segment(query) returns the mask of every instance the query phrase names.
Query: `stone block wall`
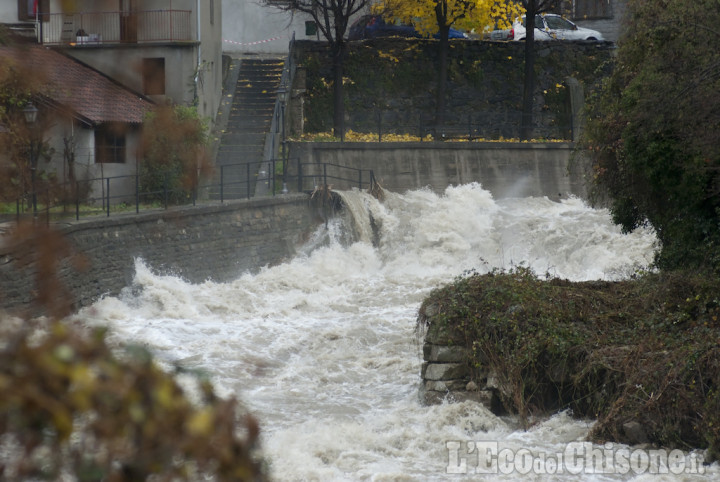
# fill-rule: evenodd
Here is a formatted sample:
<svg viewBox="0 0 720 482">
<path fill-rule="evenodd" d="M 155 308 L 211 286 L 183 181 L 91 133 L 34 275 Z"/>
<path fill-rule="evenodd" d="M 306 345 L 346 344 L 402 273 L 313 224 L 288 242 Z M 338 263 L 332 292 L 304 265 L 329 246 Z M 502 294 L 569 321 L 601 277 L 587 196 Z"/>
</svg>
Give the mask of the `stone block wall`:
<svg viewBox="0 0 720 482">
<path fill-rule="evenodd" d="M 73 252 L 81 256 L 87 263 L 87 270 L 78 270 L 67 259 L 60 265 L 60 278 L 63 286 L 68 289 L 76 308 L 88 305 L 105 295 L 115 295 L 133 282 L 135 260 L 141 257 L 156 273 L 178 275 L 191 282 L 228 281 L 267 265 L 277 264 L 293 256 L 296 248 L 322 220 L 320 213 L 305 194 L 290 194 L 268 198 L 175 208 L 139 213 L 90 218 L 55 226 L 69 243 Z M 36 296 L 36 259 L 33 251 L 10 245 L 6 242 L 0 245 L 0 307 L 11 311 L 29 309 Z"/>
<path fill-rule="evenodd" d="M 466 347 L 464 342 L 458 334 L 450 330 L 439 320 L 433 318 L 435 308 L 430 306 L 419 317 L 430 321 L 424 333 L 423 356 L 423 362 L 421 372 L 422 381 L 419 393 L 421 402 L 427 404 L 438 404 L 444 401 L 453 402 L 459 402 L 470 400 L 481 403 L 490 409 L 499 412 L 500 403 L 497 397 L 497 391 L 493 384 L 493 379 L 477 367 L 471 368 L 468 363 L 470 353 Z"/>
</svg>

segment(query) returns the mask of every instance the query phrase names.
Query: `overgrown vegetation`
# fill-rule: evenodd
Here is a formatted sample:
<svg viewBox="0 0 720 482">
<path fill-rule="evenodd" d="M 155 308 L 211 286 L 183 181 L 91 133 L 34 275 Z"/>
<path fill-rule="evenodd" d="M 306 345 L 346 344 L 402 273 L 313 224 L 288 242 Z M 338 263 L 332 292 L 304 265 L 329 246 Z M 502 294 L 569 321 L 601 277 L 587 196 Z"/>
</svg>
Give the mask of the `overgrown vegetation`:
<svg viewBox="0 0 720 482">
<path fill-rule="evenodd" d="M 630 27 L 619 44 L 617 61 L 600 94 L 592 99 L 586 145 L 595 152 L 594 178 L 597 195 L 611 199 L 613 219 L 628 232 L 644 224 L 652 224 L 662 244 L 657 259 L 658 266 L 665 269 L 686 268 L 709 268 L 720 274 L 720 94 L 720 33 L 717 28 L 720 18 L 720 10 L 715 0 L 669 0 L 658 2 L 633 0 L 628 3 L 628 20 Z"/>
<path fill-rule="evenodd" d="M 25 122 L 23 109 L 31 104 L 31 98 L 35 95 L 41 95 L 45 86 L 45 77 L 43 72 L 38 72 L 7 55 L 0 55 L 0 146 L 3 155 L 0 161 L 0 177 L 4 180 L 0 184 L 0 200 L 13 202 L 26 196 L 25 201 L 29 203 L 29 194 L 34 188 L 36 192 L 44 192 L 53 188 L 54 174 L 45 172 L 44 167 L 51 153 L 41 134 L 55 121 L 51 114 L 39 116 L 36 126 L 32 126 Z M 4 28 L 0 28 L 0 39 L 8 35 Z M 35 166 L 31 160 L 35 159 Z"/>
<path fill-rule="evenodd" d="M 433 128 L 437 85 L 437 41 L 430 39 L 369 39 L 349 44 L 345 67 L 345 104 L 348 131 L 377 133 L 380 119 L 383 133 L 419 135 L 422 128 Z M 508 42 L 452 41 L 448 53 L 448 101 L 445 127 L 467 132 L 469 120 L 486 137 L 518 136 L 522 98 L 522 43 Z M 600 78 L 609 72 L 604 68 L 612 52 L 604 45 L 587 52 L 570 44 L 553 44 L 551 55 L 539 57 L 536 66 L 536 117 L 544 127 L 535 129 L 535 138 L 548 137 L 547 133 L 557 133 L 559 124 L 567 122 L 567 97 L 555 95 L 556 85 L 564 85 L 567 77 L 574 77 L 583 85 L 586 92 L 592 92 Z M 317 45 L 298 48 L 298 63 L 305 67 L 307 92 L 304 105 L 305 133 L 330 132 L 332 125 L 332 106 L 331 71 L 323 60 L 325 55 Z"/>
<path fill-rule="evenodd" d="M 479 384 L 492 372 L 503 380 L 499 394 L 506 410 L 519 414 L 526 423 L 533 415 L 570 408 L 576 416 L 598 418 L 590 437 L 597 442 L 612 440 L 632 443 L 624 429 L 627 422 L 638 422 L 650 441 L 664 446 L 709 448 L 712 456 L 718 457 L 720 443 L 720 281 L 697 275 L 673 273 L 644 275 L 637 279 L 619 282 L 598 281 L 577 283 L 557 279 L 541 280 L 527 268 L 516 268 L 508 272 L 494 272 L 485 275 L 471 274 L 432 292 L 424 302 L 420 314 L 431 308 L 432 318 L 419 317 L 418 324 L 423 329 L 429 321 L 448 326 L 456 343 L 464 343 L 472 354 L 468 361 Z"/>
<path fill-rule="evenodd" d="M 141 159 L 139 167 L 140 177 L 140 191 L 147 194 L 144 201 L 156 200 L 163 203 L 166 192 L 170 203 L 188 203 L 199 180 L 210 170 L 211 164 L 207 148 L 209 144 L 207 122 L 199 117 L 195 107 L 176 106 L 160 106 L 147 115 L 144 123 L 141 144 Z"/>
<path fill-rule="evenodd" d="M 120 355 L 114 355 L 105 342 L 102 330 L 84 333 L 75 326 L 54 322 L 43 328 L 29 323 L 22 329 L 16 329 L 0 348 L 0 431 L 3 441 L 0 468 L 0 477 L 4 480 L 58 480 L 70 475 L 80 480 L 146 480 L 153 475 L 168 480 L 198 480 L 213 475 L 222 480 L 257 480 L 260 464 L 252 458 L 253 447 L 258 435 L 258 425 L 250 416 L 238 413 L 235 399 L 217 399 L 208 380 L 198 380 L 200 400 L 193 402 L 174 378 L 156 365 L 148 352 L 138 347 L 129 347 Z M 240 428 L 247 434 L 241 437 L 237 432 Z"/>
</svg>

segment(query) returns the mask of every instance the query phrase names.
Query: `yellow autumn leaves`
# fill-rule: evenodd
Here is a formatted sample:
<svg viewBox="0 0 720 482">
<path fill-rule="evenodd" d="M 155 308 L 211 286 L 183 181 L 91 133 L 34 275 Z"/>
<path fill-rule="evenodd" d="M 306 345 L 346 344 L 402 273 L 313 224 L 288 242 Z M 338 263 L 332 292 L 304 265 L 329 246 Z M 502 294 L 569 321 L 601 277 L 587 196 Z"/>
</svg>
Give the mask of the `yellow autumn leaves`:
<svg viewBox="0 0 720 482">
<path fill-rule="evenodd" d="M 524 11 L 519 3 L 508 0 L 385 0 L 377 6 L 376 11 L 383 12 L 389 19 L 398 19 L 406 23 L 412 23 L 421 34 L 433 35 L 439 31 L 438 17 L 436 15 L 436 9 L 440 9 L 446 26 L 468 31 L 481 32 L 489 28 L 509 28 L 515 18 L 519 17 Z"/>
<path fill-rule="evenodd" d="M 534 139 L 526 141 L 521 141 L 517 138 L 508 138 L 500 137 L 496 139 L 477 137 L 470 139 L 467 137 L 453 137 L 452 142 L 521 142 L 525 143 L 530 142 L 534 143 L 541 142 L 568 142 L 561 139 Z M 430 142 L 436 140 L 433 136 L 429 134 L 421 138 L 418 135 L 406 134 L 382 133 L 382 142 Z M 310 142 L 337 142 L 341 141 L 330 132 L 323 132 L 319 133 L 307 133 L 297 138 L 291 140 Z M 378 142 L 378 133 L 362 133 L 349 130 L 345 133 L 344 142 Z"/>
</svg>

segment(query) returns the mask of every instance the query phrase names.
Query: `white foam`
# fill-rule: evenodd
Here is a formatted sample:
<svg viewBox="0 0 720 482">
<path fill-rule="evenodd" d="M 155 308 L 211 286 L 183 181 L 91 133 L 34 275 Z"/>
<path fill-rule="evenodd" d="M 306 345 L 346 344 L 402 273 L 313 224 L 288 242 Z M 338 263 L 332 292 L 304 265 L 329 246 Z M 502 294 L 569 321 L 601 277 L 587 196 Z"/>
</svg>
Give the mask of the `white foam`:
<svg viewBox="0 0 720 482">
<path fill-rule="evenodd" d="M 421 361 L 414 328 L 418 305 L 430 290 L 473 268 L 481 272 L 523 263 L 542 273 L 546 271 L 571 279 L 618 278 L 651 261 L 655 237 L 648 231 L 623 236 L 605 211 L 592 209 L 576 198 L 557 203 L 539 197 L 496 201 L 477 184 L 450 188 L 440 196 L 424 189 L 401 195 L 388 192 L 384 204 L 358 191 L 343 193 L 359 222 L 360 240 L 348 245 L 342 224 L 331 220 L 292 261 L 225 283 L 188 284 L 175 277 L 157 276 L 141 261 L 136 266 L 135 288 L 121 297 L 102 300 L 81 314 L 94 323 L 110 323 L 115 339 L 145 344 L 166 360 L 188 360 L 211 373 L 220 393 L 238 395 L 260 419 L 265 452 L 276 480 L 442 480 L 447 478 L 447 440 L 497 440 L 515 447 L 531 446 L 535 451 L 551 450 L 586 436 L 590 425 L 561 413 L 526 432 L 518 429 L 512 419 L 500 419 L 482 407 L 469 403 L 423 407 L 417 397 Z M 372 245 L 371 213 L 377 228 L 378 247 Z"/>
</svg>

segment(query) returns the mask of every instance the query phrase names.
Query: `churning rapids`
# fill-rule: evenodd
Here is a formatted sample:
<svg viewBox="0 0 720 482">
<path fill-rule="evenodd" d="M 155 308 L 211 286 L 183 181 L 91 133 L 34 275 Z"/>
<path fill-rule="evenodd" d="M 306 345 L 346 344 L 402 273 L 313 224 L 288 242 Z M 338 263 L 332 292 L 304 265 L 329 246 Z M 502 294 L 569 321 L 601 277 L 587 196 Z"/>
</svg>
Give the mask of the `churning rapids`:
<svg viewBox="0 0 720 482">
<path fill-rule="evenodd" d="M 476 479 L 477 456 L 467 455 L 465 470 L 451 452 L 459 441 L 465 454 L 475 441 L 496 441 L 499 449 L 528 450 L 533 461 L 564 451 L 568 443 L 584 440 L 593 421 L 578 421 L 565 413 L 557 414 L 525 431 L 518 428 L 512 417 L 498 417 L 479 405 L 468 403 L 423 407 L 418 401 L 422 349 L 414 332 L 418 306 L 431 289 L 445 284 L 470 269 L 482 272 L 524 264 L 539 273 L 576 280 L 624 278 L 652 260 L 655 238 L 649 230 L 622 235 L 604 210 L 594 210 L 576 198 L 557 203 L 544 198 L 496 199 L 476 184 L 448 188 L 442 196 L 423 189 L 400 195 L 389 192 L 382 203 L 359 191 L 341 193 L 352 215 L 327 222 L 286 264 L 261 269 L 257 274 L 240 274 L 236 282 L 191 284 L 172 276 L 158 276 L 138 259 L 133 287 L 121 296 L 105 298 L 78 315 L 92 323 L 111 324 L 113 340 L 145 344 L 162 360 L 208 371 L 221 395 L 236 395 L 259 419 L 263 433 L 262 449 L 274 480 L 445 480 L 451 477 Z M 570 480 L 612 480 L 643 479 L 635 473 L 591 475 L 583 471 Z M 705 468 L 705 475 L 668 475 L 668 480 L 718 477 L 720 470 L 716 464 Z M 535 475 L 532 466 L 529 475 L 538 480 L 555 480 L 557 475 Z M 516 472 L 501 476 L 512 481 L 526 476 Z M 470 472 L 453 476 L 447 472 Z"/>
</svg>

